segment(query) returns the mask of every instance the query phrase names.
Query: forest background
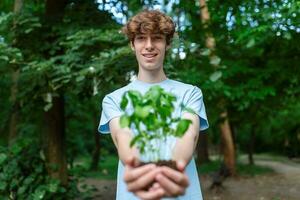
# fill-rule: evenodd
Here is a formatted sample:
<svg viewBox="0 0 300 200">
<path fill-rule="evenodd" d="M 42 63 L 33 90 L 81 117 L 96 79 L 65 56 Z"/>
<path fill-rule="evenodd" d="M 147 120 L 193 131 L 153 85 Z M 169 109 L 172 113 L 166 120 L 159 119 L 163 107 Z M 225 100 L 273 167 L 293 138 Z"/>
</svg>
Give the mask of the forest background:
<svg viewBox="0 0 300 200">
<path fill-rule="evenodd" d="M 199 165 L 212 160 L 217 156 L 224 165 L 229 175 L 238 175 L 237 160 L 239 154 L 248 154 L 249 164 L 254 164 L 253 153 L 267 153 L 292 158 L 299 158 L 300 154 L 300 70 L 299 66 L 300 38 L 300 2 L 295 0 L 220 1 L 146 0 L 31 0 L 0 0 L 0 7 L 0 197 L 48 199 L 72 198 L 80 193 L 76 185 L 87 171 L 104 175 L 116 173 L 116 152 L 109 135 L 100 135 L 97 131 L 101 110 L 101 103 L 104 96 L 115 89 L 124 86 L 136 76 L 137 64 L 126 39 L 120 32 L 122 25 L 133 15 L 143 9 L 159 9 L 171 16 L 177 24 L 177 34 L 168 53 L 165 64 L 165 69 L 169 78 L 196 85 L 202 89 L 210 126 L 205 134 L 200 134 L 199 144 L 195 156 Z M 89 198 L 86 192 L 81 198 Z"/>
</svg>

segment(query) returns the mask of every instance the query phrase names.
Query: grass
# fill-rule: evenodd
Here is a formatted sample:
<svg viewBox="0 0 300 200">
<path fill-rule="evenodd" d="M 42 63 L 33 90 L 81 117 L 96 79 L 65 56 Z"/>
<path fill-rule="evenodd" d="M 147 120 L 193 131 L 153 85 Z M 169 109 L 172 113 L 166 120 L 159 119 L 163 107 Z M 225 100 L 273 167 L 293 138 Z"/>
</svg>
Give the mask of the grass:
<svg viewBox="0 0 300 200">
<path fill-rule="evenodd" d="M 83 157 L 77 160 L 75 166 L 71 171 L 75 174 L 81 177 L 93 178 L 105 180 L 113 180 L 117 178 L 118 161 L 118 157 L 114 155 L 107 155 L 100 160 L 98 164 L 98 169 L 96 170 L 89 170 L 89 167 L 91 162 L 90 158 L 86 157 Z"/>
<path fill-rule="evenodd" d="M 248 176 L 254 176 L 258 175 L 269 174 L 274 173 L 274 170 L 268 167 L 265 167 L 256 165 L 242 164 L 238 164 L 237 166 L 237 170 L 238 174 Z"/>
<path fill-rule="evenodd" d="M 242 176 L 253 176 L 271 173 L 275 172 L 270 168 L 254 165 L 245 164 L 241 163 L 237 163 L 236 170 L 237 168 L 237 174 L 241 175 Z M 217 160 L 213 161 L 211 161 L 207 163 L 203 163 L 202 165 L 198 167 L 198 172 L 202 175 L 211 174 L 219 170 L 220 166 L 221 166 L 221 162 Z"/>
<path fill-rule="evenodd" d="M 220 167 L 221 163 L 218 161 L 209 161 L 211 162 L 204 163 L 199 166 L 196 167 L 198 167 L 198 171 L 201 175 L 208 174 L 218 171 L 218 170 Z"/>
</svg>

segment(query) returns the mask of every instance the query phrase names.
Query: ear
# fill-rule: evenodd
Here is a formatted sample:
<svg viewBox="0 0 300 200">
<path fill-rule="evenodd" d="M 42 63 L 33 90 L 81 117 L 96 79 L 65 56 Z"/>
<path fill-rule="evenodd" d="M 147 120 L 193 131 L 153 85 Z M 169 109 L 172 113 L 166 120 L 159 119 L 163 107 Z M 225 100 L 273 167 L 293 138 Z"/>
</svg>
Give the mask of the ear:
<svg viewBox="0 0 300 200">
<path fill-rule="evenodd" d="M 133 41 L 131 41 L 130 44 L 132 50 L 135 51 L 135 49 Z"/>
</svg>

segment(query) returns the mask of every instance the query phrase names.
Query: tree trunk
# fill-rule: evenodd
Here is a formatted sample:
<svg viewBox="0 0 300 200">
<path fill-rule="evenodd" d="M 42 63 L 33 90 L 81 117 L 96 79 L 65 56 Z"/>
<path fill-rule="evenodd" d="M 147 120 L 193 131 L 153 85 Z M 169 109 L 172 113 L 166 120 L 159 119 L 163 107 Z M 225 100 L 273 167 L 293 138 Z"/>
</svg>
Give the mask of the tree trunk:
<svg viewBox="0 0 300 200">
<path fill-rule="evenodd" d="M 18 13 L 17 14 L 21 12 L 23 5 L 23 0 L 15 0 L 14 5 L 14 13 Z"/>
<path fill-rule="evenodd" d="M 59 179 L 63 185 L 67 185 L 67 165 L 65 153 L 66 152 L 65 139 L 65 127 L 64 104 L 64 100 L 62 96 L 53 98 L 53 104 L 51 108 L 48 112 L 45 112 L 45 129 L 46 139 L 46 156 L 48 168 L 49 175 L 54 178 Z"/>
<path fill-rule="evenodd" d="M 65 124 L 64 101 L 64 96 L 63 92 L 60 92 L 58 97 L 54 97 L 52 101 L 52 106 L 49 111 L 44 113 L 45 123 L 45 139 L 46 137 L 45 145 L 45 149 L 49 175 L 53 178 L 59 179 L 63 185 L 68 185 L 67 164 L 66 158 L 65 129 Z M 67 2 L 66 0 L 46 0 L 46 9 L 45 13 L 46 19 L 46 23 L 51 26 L 57 23 L 61 22 Z M 55 35 L 52 39 L 56 40 Z"/>
<path fill-rule="evenodd" d="M 220 116 L 221 116 L 222 121 L 219 126 L 220 126 L 221 135 L 222 139 L 224 159 L 224 162 L 229 171 L 230 175 L 234 175 L 236 174 L 235 163 L 235 152 L 231 129 L 229 123 L 227 111 L 223 111 L 225 112 L 222 112 Z"/>
<path fill-rule="evenodd" d="M 227 108 L 220 108 L 225 111 L 220 114 L 220 118 L 223 119 L 219 126 L 220 128 L 221 135 L 223 147 L 224 157 L 224 161 L 226 166 L 229 170 L 229 173 L 233 175 L 236 173 L 235 166 L 235 153 L 231 130 L 228 118 Z M 209 57 L 211 61 L 216 55 L 215 54 L 215 49 L 216 43 L 212 33 L 208 30 L 208 26 L 210 21 L 210 14 L 207 7 L 206 0 L 199 0 L 200 6 L 200 8 L 201 20 L 205 30 L 206 42 L 206 46 L 210 51 L 210 53 Z M 214 62 L 210 62 L 213 63 L 214 70 L 217 70 L 219 68 L 219 64 Z M 225 101 L 222 99 L 220 99 L 220 102 Z M 221 104 L 224 105 L 226 104 Z"/>
<path fill-rule="evenodd" d="M 209 162 L 208 146 L 208 142 L 207 135 L 206 133 L 199 133 L 199 141 L 197 145 L 197 161 L 198 165 L 200 165 L 204 163 Z"/>
<path fill-rule="evenodd" d="M 19 66 L 14 65 L 13 67 L 12 78 L 12 82 L 10 90 L 11 90 L 11 95 L 10 99 L 12 106 L 11 114 L 9 124 L 9 134 L 8 141 L 9 145 L 12 145 L 17 135 L 18 130 L 17 130 L 19 118 L 19 110 L 20 110 L 19 106 L 19 102 L 17 99 L 18 89 L 18 85 L 19 75 L 20 71 Z M 14 12 L 17 16 L 21 11 L 23 6 L 23 0 L 15 0 L 14 5 Z M 18 40 L 15 38 L 12 45 L 14 46 L 16 45 Z M 15 21 L 14 23 L 14 27 L 13 30 L 15 27 Z"/>
<path fill-rule="evenodd" d="M 100 137 L 101 137 L 99 133 L 98 132 L 98 122 L 97 117 L 94 117 L 94 128 L 95 126 L 94 132 L 95 148 L 93 152 L 92 158 L 92 162 L 90 168 L 92 170 L 96 170 L 98 169 L 98 165 L 100 157 Z"/>
<path fill-rule="evenodd" d="M 248 157 L 249 163 L 250 165 L 254 165 L 254 161 L 253 156 L 255 144 L 255 131 L 253 127 L 251 128 L 250 139 L 249 147 L 248 150 L 249 148 L 248 153 Z"/>
<path fill-rule="evenodd" d="M 9 133 L 8 142 L 10 146 L 14 143 L 14 141 L 17 136 L 17 134 L 18 130 L 17 130 L 19 119 L 19 109 L 20 111 L 19 105 L 19 101 L 17 100 L 18 88 L 18 82 L 20 70 L 18 69 L 14 69 L 14 70 L 12 73 L 12 80 L 11 91 L 11 95 L 10 99 L 11 101 L 12 107 L 9 124 Z"/>
</svg>

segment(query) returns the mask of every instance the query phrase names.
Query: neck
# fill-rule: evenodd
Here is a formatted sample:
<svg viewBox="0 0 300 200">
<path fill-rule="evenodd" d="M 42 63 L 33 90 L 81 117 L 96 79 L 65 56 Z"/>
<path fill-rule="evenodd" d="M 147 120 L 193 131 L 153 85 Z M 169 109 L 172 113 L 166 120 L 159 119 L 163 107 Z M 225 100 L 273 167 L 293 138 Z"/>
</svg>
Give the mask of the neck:
<svg viewBox="0 0 300 200">
<path fill-rule="evenodd" d="M 167 78 L 163 70 L 163 68 L 159 68 L 161 69 L 158 71 L 147 71 L 139 70 L 137 78 L 138 80 L 149 83 L 158 83 L 163 81 L 167 79 Z"/>
</svg>

